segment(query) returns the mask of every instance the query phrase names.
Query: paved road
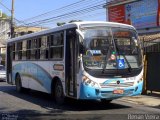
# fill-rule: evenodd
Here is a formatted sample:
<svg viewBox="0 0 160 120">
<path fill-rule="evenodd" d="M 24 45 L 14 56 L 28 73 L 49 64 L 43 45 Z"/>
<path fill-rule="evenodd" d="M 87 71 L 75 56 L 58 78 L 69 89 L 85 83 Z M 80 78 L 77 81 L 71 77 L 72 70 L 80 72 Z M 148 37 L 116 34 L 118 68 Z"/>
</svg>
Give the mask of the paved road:
<svg viewBox="0 0 160 120">
<path fill-rule="evenodd" d="M 148 116 L 156 119 L 160 119 L 160 109 L 152 108 L 141 105 L 126 102 L 120 99 L 118 100 L 114 100 L 112 103 L 108 104 L 102 104 L 101 102 L 97 101 L 80 101 L 68 99 L 65 105 L 61 106 L 56 105 L 49 95 L 42 93 L 34 91 L 32 91 L 25 93 L 17 93 L 15 89 L 15 86 L 8 85 L 8 84 L 4 82 L 0 82 L 0 110 L 1 116 L 0 118 L 5 120 L 6 118 L 15 119 L 59 119 L 63 120 L 68 119 L 84 119 L 93 120 L 109 119 L 122 120 L 133 119 L 133 117 L 140 117 L 146 119 L 147 115 L 151 114 L 154 116 Z"/>
</svg>

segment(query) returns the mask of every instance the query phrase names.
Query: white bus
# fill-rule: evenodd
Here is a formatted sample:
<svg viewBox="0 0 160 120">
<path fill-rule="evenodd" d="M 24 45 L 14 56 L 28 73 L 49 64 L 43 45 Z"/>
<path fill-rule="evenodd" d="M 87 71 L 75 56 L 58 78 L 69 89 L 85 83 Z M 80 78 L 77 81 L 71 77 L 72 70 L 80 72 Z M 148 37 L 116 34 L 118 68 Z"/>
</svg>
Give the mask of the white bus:
<svg viewBox="0 0 160 120">
<path fill-rule="evenodd" d="M 143 70 L 142 55 L 140 43 L 136 30 L 133 26 L 118 23 L 108 22 L 76 22 L 61 26 L 56 28 L 26 35 L 8 40 L 7 45 L 7 83 L 16 85 L 16 90 L 20 92 L 25 88 L 45 92 L 53 95 L 57 103 L 59 104 L 63 103 L 65 97 L 70 97 L 76 99 L 98 99 L 104 102 L 110 102 L 111 100 L 126 96 L 130 96 L 137 95 L 141 94 L 142 90 L 143 82 Z"/>
</svg>

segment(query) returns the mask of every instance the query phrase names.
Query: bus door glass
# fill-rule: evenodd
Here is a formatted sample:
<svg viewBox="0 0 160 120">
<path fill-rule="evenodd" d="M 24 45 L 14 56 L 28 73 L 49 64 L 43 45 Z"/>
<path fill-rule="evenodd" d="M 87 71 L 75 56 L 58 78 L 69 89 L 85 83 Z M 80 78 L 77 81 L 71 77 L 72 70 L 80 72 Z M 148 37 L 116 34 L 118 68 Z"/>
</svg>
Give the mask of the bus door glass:
<svg viewBox="0 0 160 120">
<path fill-rule="evenodd" d="M 77 54 L 76 39 L 76 34 L 75 29 L 70 29 L 66 31 L 66 54 L 65 67 L 66 65 L 65 70 L 66 86 L 66 91 L 67 95 L 74 97 L 76 97 L 77 92 L 76 83 L 77 85 L 76 71 L 77 67 L 76 69 L 77 63 L 76 64 L 77 60 Z"/>
</svg>

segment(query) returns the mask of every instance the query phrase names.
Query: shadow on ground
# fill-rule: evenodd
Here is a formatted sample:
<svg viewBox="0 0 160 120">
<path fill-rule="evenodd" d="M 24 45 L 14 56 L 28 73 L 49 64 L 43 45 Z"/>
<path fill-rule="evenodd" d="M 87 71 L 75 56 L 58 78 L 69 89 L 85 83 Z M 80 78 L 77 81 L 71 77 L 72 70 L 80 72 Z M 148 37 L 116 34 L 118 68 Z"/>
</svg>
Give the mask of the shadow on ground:
<svg viewBox="0 0 160 120">
<path fill-rule="evenodd" d="M 45 117 L 45 118 L 53 116 L 57 116 L 58 118 L 59 114 L 61 114 L 60 116 L 65 118 L 65 117 L 69 115 L 63 113 L 68 112 L 77 111 L 76 113 L 78 113 L 78 111 L 89 111 L 102 110 L 120 109 L 131 108 L 128 106 L 126 106 L 114 103 L 106 104 L 99 102 L 101 101 L 91 100 L 86 100 L 88 101 L 80 100 L 76 100 L 67 98 L 65 104 L 61 106 L 56 105 L 50 95 L 44 93 L 31 90 L 23 93 L 17 93 L 15 87 L 7 84 L 3 85 L 0 85 L 0 91 L 2 91 L 2 92 L 21 99 L 37 105 L 43 107 L 41 108 L 45 108 L 48 112 L 44 114 L 43 112 L 30 109 L 26 110 L 18 110 L 8 114 L 18 115 L 20 119 L 21 118 L 35 118 L 39 119 L 39 117 Z M 3 109 L 1 107 L 1 111 L 3 111 L 4 107 Z M 72 115 L 76 117 L 78 115 Z M 88 115 L 91 117 L 94 115 Z M 6 115 L 7 115 L 7 113 L 3 113 Z M 97 117 L 98 120 L 98 115 L 96 115 Z M 84 115 L 79 115 L 82 116 Z M 102 118 L 102 115 L 101 116 Z"/>
</svg>

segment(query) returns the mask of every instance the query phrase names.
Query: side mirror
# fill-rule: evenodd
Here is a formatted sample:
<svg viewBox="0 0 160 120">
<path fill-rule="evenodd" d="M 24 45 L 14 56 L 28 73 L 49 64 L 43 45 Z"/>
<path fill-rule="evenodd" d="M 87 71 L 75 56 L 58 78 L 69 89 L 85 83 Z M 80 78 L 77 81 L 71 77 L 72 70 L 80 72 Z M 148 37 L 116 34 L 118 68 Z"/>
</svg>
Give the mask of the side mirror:
<svg viewBox="0 0 160 120">
<path fill-rule="evenodd" d="M 136 46 L 138 46 L 138 42 L 136 38 L 134 37 L 132 37 L 132 39 L 135 43 Z"/>
</svg>

